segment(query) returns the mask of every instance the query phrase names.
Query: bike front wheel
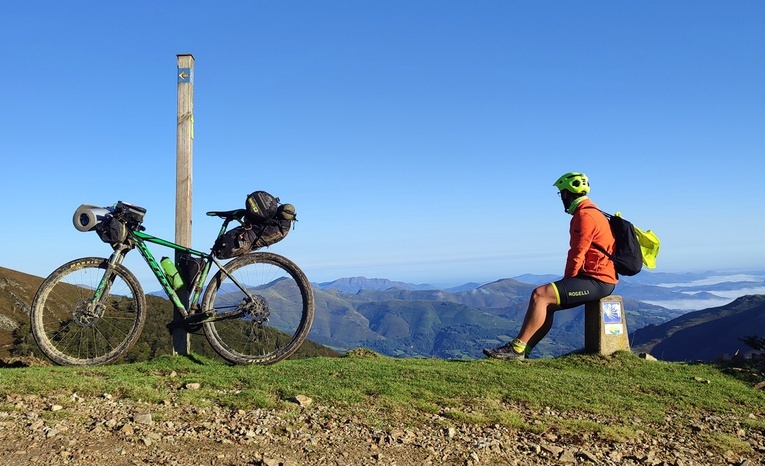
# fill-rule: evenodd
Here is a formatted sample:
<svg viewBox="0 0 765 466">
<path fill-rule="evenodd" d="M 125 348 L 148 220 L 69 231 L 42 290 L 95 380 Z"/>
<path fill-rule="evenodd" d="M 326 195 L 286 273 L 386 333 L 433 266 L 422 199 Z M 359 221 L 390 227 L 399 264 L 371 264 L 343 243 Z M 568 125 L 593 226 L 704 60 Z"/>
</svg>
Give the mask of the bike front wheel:
<svg viewBox="0 0 765 466">
<path fill-rule="evenodd" d="M 74 260 L 61 266 L 43 281 L 33 301 L 30 318 L 33 336 L 43 353 L 58 365 L 97 365 L 113 362 L 128 352 L 138 338 L 145 322 L 144 294 L 135 276 L 121 264 L 114 265 L 108 285 L 99 298 L 94 297 L 108 267 L 108 259 L 92 257 Z"/>
<path fill-rule="evenodd" d="M 203 311 L 211 316 L 211 320 L 203 324 L 206 336 L 212 347 L 224 358 L 231 362 L 241 364 L 272 364 L 287 358 L 297 350 L 306 338 L 312 324 L 314 312 L 314 299 L 310 284 L 301 270 L 291 261 L 279 255 L 266 252 L 255 252 L 237 258 L 224 265 L 224 269 L 217 272 L 206 289 L 203 299 Z M 253 300 L 246 299 L 240 285 L 252 296 Z M 232 314 L 236 317 L 220 317 L 227 313 Z"/>
</svg>

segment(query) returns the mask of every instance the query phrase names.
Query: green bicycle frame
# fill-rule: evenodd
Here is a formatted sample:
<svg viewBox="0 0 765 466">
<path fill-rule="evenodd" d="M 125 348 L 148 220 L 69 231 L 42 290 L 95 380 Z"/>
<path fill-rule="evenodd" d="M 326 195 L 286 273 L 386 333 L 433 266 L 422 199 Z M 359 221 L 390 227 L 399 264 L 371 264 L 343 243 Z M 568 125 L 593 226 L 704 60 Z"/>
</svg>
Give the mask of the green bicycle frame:
<svg viewBox="0 0 765 466">
<path fill-rule="evenodd" d="M 159 282 L 167 296 L 184 318 L 189 318 L 194 306 L 198 304 L 202 295 L 203 286 L 213 263 L 245 294 L 247 300 L 252 301 L 253 297 L 234 277 L 230 275 L 219 261 L 211 254 L 199 251 L 144 233 L 139 230 L 131 230 L 129 233 L 132 245 L 122 244 L 114 247 L 115 251 L 109 259 L 107 270 L 95 291 L 91 303 L 96 304 L 109 289 L 113 278 L 112 269 L 115 264 L 119 264 L 133 247 L 137 248 Z M 188 308 L 181 302 L 180 298 L 171 285 L 166 274 L 148 248 L 147 243 L 152 243 L 179 251 L 203 259 L 203 266 L 193 284 L 186 284 L 191 290 L 188 302 Z M 203 320 L 217 320 L 239 316 L 239 311 L 236 309 L 228 312 L 219 313 L 215 316 L 207 316 Z M 219 238 L 226 230 L 231 219 L 227 219 L 222 225 L 218 235 Z"/>
<path fill-rule="evenodd" d="M 147 263 L 161 285 L 164 291 L 175 306 L 185 318 L 189 315 L 189 311 L 194 304 L 198 302 L 202 292 L 202 286 L 205 282 L 213 261 L 211 255 L 138 231 L 133 231 L 132 235 L 135 245 Z M 147 242 L 170 248 L 193 256 L 197 256 L 204 259 L 204 264 L 199 275 L 193 284 L 186 284 L 193 287 L 189 299 L 189 310 L 183 305 L 178 295 L 171 285 L 166 274 L 154 257 L 146 245 Z"/>
</svg>

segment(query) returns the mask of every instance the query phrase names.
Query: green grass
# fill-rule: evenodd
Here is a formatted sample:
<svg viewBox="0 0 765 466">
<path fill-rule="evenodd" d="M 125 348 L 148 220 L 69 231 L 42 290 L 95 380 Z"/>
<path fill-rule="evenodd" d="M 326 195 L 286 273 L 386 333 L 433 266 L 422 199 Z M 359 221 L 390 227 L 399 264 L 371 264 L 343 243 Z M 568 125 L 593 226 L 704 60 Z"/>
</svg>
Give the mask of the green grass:
<svg viewBox="0 0 765 466">
<path fill-rule="evenodd" d="M 396 359 L 356 350 L 341 358 L 315 358 L 284 361 L 272 366 L 233 366 L 196 356 L 184 357 L 164 356 L 148 362 L 87 368 L 33 367 L 0 369 L 0 410 L 14 409 L 4 401 L 9 394 L 59 397 L 63 406 L 74 392 L 83 397 L 110 396 L 153 403 L 169 401 L 204 406 L 215 404 L 235 410 L 272 409 L 288 412 L 298 409 L 293 400 L 298 394 L 310 397 L 317 403 L 352 413 L 369 412 L 364 418 L 377 427 L 415 425 L 427 419 L 449 426 L 462 424 L 485 425 L 501 424 L 513 429 L 576 435 L 590 435 L 616 442 L 638 437 L 638 432 L 655 432 L 668 423 L 691 426 L 693 420 L 715 416 L 734 419 L 745 429 L 764 430 L 765 393 L 717 365 L 649 362 L 624 352 L 612 356 L 574 355 L 552 359 L 507 362 L 494 360 L 454 361 L 431 359 Z M 699 437 L 713 450 L 743 449 L 742 442 L 729 435 L 713 432 Z M 184 389 L 189 383 L 200 383 L 200 390 Z"/>
</svg>

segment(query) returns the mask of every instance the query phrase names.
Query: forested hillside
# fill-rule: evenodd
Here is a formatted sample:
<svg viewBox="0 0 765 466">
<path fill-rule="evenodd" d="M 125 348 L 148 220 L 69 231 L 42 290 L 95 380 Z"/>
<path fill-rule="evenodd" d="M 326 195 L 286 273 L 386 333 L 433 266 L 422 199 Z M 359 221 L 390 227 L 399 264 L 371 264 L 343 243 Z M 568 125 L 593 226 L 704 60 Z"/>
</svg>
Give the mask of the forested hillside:
<svg viewBox="0 0 765 466">
<path fill-rule="evenodd" d="M 359 288 L 355 293 L 320 285 L 314 287 L 316 312 L 309 338 L 295 357 L 317 354 L 334 354 L 356 348 L 368 348 L 388 356 L 454 359 L 483 359 L 482 349 L 502 344 L 515 336 L 525 314 L 528 298 L 535 285 L 511 279 L 504 279 L 463 291 L 450 292 L 434 289 L 385 288 L 390 282 L 378 279 L 367 285 L 359 278 L 340 282 L 341 287 Z M 752 352 L 740 339 L 752 335 L 765 335 L 761 297 L 742 298 L 729 305 L 688 314 L 624 297 L 625 311 L 634 351 L 650 352 L 660 358 L 676 360 L 712 360 L 722 354 L 732 354 L 737 351 Z M 30 333 L 28 318 L 30 306 L 42 278 L 0 267 L 0 355 L 39 353 Z M 172 319 L 172 305 L 162 297 L 147 294 L 147 323 L 139 341 L 127 356 L 126 361 L 141 361 L 172 352 L 172 341 L 166 325 Z M 549 336 L 535 349 L 533 357 L 558 356 L 583 348 L 584 321 L 582 308 L 559 312 Z M 217 357 L 202 334 L 192 335 L 192 352 L 212 357 Z"/>
</svg>

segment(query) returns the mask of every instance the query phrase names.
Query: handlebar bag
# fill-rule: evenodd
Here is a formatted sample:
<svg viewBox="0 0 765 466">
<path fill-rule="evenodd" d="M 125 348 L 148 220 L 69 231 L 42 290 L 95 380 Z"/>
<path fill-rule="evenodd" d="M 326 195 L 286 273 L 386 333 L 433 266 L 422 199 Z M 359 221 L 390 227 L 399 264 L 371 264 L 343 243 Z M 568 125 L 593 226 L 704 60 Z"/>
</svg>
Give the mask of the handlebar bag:
<svg viewBox="0 0 765 466">
<path fill-rule="evenodd" d="M 113 216 L 110 216 L 96 226 L 96 231 L 103 242 L 113 245 L 121 244 L 127 239 L 128 231 L 126 224 L 119 219 Z"/>
</svg>

